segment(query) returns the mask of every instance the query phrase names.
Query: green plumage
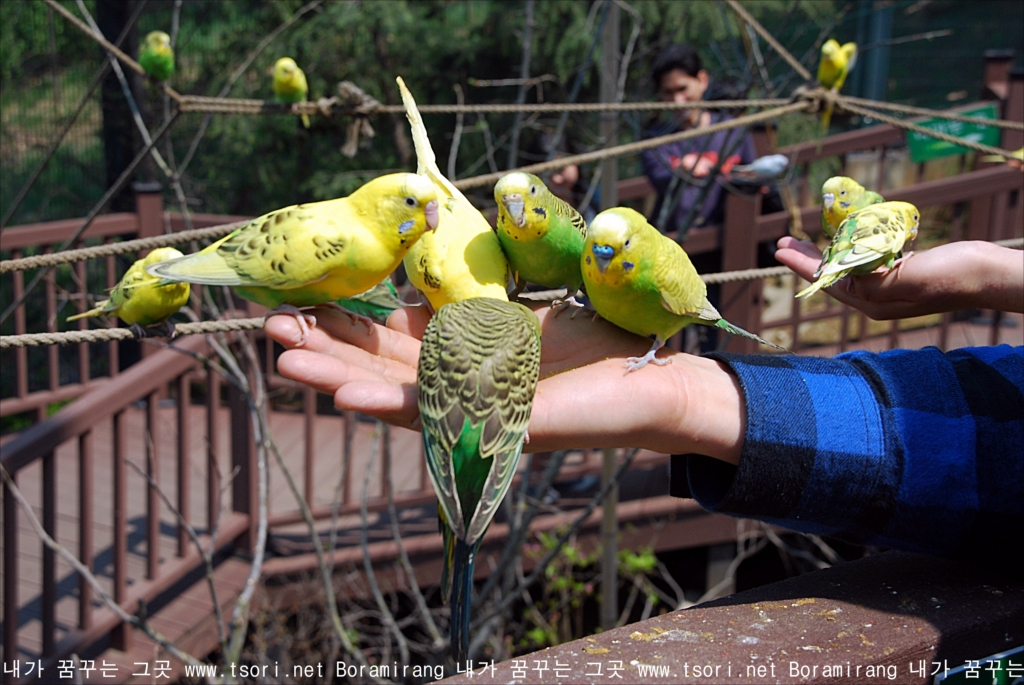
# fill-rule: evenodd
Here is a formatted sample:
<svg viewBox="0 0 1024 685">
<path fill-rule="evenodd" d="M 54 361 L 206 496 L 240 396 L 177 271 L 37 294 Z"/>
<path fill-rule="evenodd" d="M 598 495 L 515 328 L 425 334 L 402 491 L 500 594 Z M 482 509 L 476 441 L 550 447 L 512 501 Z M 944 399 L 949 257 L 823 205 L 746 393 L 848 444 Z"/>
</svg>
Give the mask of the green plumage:
<svg viewBox="0 0 1024 685">
<path fill-rule="evenodd" d="M 355 314 L 368 317 L 379 324 L 385 324 L 390 314 L 397 309 L 412 305 L 401 300 L 394 286 L 389 277 L 365 292 L 346 298 L 340 299 L 335 302 L 344 309 Z"/>
<path fill-rule="evenodd" d="M 447 549 L 442 574 L 442 594 L 452 605 L 452 642 L 458 661 L 464 659 L 468 644 L 469 593 L 471 588 L 473 556 L 511 481 L 522 450 L 539 373 L 540 353 L 540 325 L 535 315 L 524 306 L 489 298 L 473 298 L 444 305 L 433 317 L 424 334 L 418 366 L 419 406 L 428 471 L 439 500 L 439 518 Z"/>
<path fill-rule="evenodd" d="M 579 265 L 588 228 L 584 219 L 575 209 L 551 193 L 538 176 L 521 172 L 515 172 L 502 177 L 495 186 L 494 195 L 498 205 L 497 234 L 518 285 L 525 281 L 552 288 L 566 287 L 570 298 L 579 290 L 583 281 Z"/>
<path fill-rule="evenodd" d="M 146 35 L 145 41 L 140 48 L 139 57 L 139 63 L 147 75 L 158 81 L 166 81 L 174 73 L 174 54 L 170 44 L 170 37 L 163 31 L 153 31 Z"/>
</svg>

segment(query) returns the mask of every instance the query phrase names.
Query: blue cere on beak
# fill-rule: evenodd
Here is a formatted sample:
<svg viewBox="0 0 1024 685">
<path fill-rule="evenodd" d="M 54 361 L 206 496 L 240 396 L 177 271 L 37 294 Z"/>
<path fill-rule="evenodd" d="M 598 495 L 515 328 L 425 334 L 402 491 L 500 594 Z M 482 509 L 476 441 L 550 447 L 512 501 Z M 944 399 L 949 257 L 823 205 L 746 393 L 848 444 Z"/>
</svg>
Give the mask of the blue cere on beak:
<svg viewBox="0 0 1024 685">
<path fill-rule="evenodd" d="M 614 256 L 615 250 L 611 246 L 594 244 L 592 248 L 597 264 L 599 270 L 602 274 L 606 270 L 611 260 Z"/>
</svg>

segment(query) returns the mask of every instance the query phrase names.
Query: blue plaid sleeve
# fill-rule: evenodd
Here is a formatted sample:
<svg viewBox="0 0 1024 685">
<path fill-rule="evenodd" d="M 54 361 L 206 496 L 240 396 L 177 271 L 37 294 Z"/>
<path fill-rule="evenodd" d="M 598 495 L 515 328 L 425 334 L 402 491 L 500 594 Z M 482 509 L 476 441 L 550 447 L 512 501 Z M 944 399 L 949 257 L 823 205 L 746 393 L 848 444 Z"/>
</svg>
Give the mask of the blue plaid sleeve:
<svg viewBox="0 0 1024 685">
<path fill-rule="evenodd" d="M 745 396 L 747 420 L 745 442 L 738 467 L 695 454 L 673 458 L 673 493 L 695 497 L 707 510 L 758 519 L 804 532 L 836 536 L 856 542 L 937 554 L 1019 556 L 1024 552 L 1024 348 L 999 347 L 962 349 L 944 353 L 935 348 L 880 353 L 852 352 L 830 359 L 790 356 L 709 355 L 727 364 L 737 376 Z"/>
</svg>

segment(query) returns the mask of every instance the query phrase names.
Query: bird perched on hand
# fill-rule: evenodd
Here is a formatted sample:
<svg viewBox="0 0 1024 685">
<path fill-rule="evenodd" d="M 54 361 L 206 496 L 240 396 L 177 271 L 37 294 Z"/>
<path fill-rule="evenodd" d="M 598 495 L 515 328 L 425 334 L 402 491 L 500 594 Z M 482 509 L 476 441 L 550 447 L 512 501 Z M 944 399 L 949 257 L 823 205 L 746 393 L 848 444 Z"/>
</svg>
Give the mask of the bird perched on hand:
<svg viewBox="0 0 1024 685">
<path fill-rule="evenodd" d="M 755 159 L 752 163 L 745 165 L 737 165 L 732 168 L 729 179 L 730 182 L 751 185 L 763 185 L 779 178 L 785 173 L 789 165 L 789 159 L 786 155 L 778 154 L 772 154 Z"/>
<path fill-rule="evenodd" d="M 303 334 L 299 346 L 308 338 L 307 319 L 315 326 L 315 318 L 298 313 L 297 307 L 321 305 L 365 292 L 387 277 L 421 236 L 437 226 L 438 209 L 434 185 L 427 178 L 409 173 L 398 173 L 375 178 L 344 198 L 287 207 L 261 216 L 197 253 L 150 266 L 147 272 L 162 279 L 231 287 L 244 298 L 273 309 L 268 315 L 283 313 L 295 315 Z M 351 316 L 372 326 L 370 320 L 350 312 Z"/>
<path fill-rule="evenodd" d="M 67 317 L 67 321 L 114 314 L 127 323 L 138 339 L 155 333 L 173 336 L 174 328 L 166 320 L 187 303 L 190 293 L 189 283 L 166 283 L 146 272 L 147 267 L 167 260 L 182 257 L 182 252 L 170 247 L 156 248 L 146 256 L 132 264 L 118 283 L 112 290 L 109 298 L 100 302 L 90 311 Z M 162 325 L 162 329 L 150 332 L 145 329 Z"/>
<path fill-rule="evenodd" d="M 822 187 L 822 209 L 821 226 L 823 233 L 832 238 L 841 224 L 850 214 L 871 205 L 884 202 L 884 198 L 879 193 L 867 190 L 853 179 L 843 176 L 838 176 L 827 179 Z"/>
<path fill-rule="evenodd" d="M 906 202 L 889 201 L 871 205 L 851 214 L 843 221 L 828 247 L 823 253 L 821 263 L 814 275 L 818 280 L 799 293 L 796 297 L 807 297 L 822 288 L 829 287 L 848 275 L 858 275 L 870 273 L 882 266 L 892 269 L 906 242 L 916 238 L 919 227 L 920 213 L 914 205 Z"/>
<path fill-rule="evenodd" d="M 367 317 L 380 324 L 385 324 L 391 313 L 400 308 L 418 305 L 411 305 L 400 299 L 397 291 L 390 278 L 386 278 L 385 280 L 366 291 L 348 298 L 337 300 L 336 304 L 347 311 Z"/>
<path fill-rule="evenodd" d="M 580 263 L 587 232 L 586 221 L 573 207 L 551 193 L 539 177 L 529 173 L 513 172 L 502 177 L 495 186 L 494 196 L 498 205 L 497 236 L 509 263 L 519 293 L 527 281 L 551 288 L 566 287 L 567 295 L 564 302 L 580 306 L 574 296 L 583 283 Z M 555 300 L 552 307 L 562 303 Z"/>
<path fill-rule="evenodd" d="M 651 362 L 662 366 L 670 361 L 656 359 L 656 353 L 676 332 L 693 323 L 717 327 L 729 333 L 754 340 L 777 349 L 784 349 L 725 321 L 706 297 L 707 289 L 682 247 L 649 224 L 641 214 L 629 208 L 612 208 L 599 213 L 590 224 L 582 261 L 584 284 L 591 304 L 602 317 L 628 331 L 654 339 L 654 344 L 645 356 L 626 360 L 627 373 L 641 368 Z"/>
<path fill-rule="evenodd" d="M 144 43 L 140 46 L 139 63 L 148 76 L 159 82 L 167 81 L 173 73 L 175 64 L 174 59 L 174 54 L 171 44 L 170 36 L 162 31 L 151 31 L 145 38 Z"/>
<path fill-rule="evenodd" d="M 410 124 L 417 158 L 417 172 L 430 179 L 436 187 L 439 203 L 439 224 L 437 230 L 426 236 L 410 250 L 404 262 L 410 282 L 425 295 L 435 312 L 448 303 L 474 297 L 490 297 L 507 301 L 508 264 L 494 231 L 487 220 L 451 182 L 441 174 L 414 99 L 399 76 L 397 80 Z"/>
<path fill-rule="evenodd" d="M 524 443 L 539 374 L 541 346 L 540 323 L 532 311 L 520 304 L 489 298 L 471 298 L 442 306 L 432 318 L 423 337 L 417 373 L 420 416 L 423 427 L 423 442 L 430 478 L 438 497 L 439 527 L 444 538 L 445 550 L 441 582 L 442 596 L 451 605 L 450 634 L 456 663 L 462 663 L 468 656 L 470 610 L 474 557 L 486 530 L 511 483 Z"/>
<path fill-rule="evenodd" d="M 855 65 L 857 54 L 857 44 L 852 42 L 841 45 L 834 39 L 830 39 L 822 45 L 817 78 L 818 83 L 823 87 L 835 93 L 840 91 L 849 73 Z M 829 102 L 822 113 L 821 128 L 821 136 L 822 140 L 827 134 L 833 109 L 833 105 Z M 821 140 L 819 140 L 818 151 L 821 147 Z"/>
<path fill-rule="evenodd" d="M 298 103 L 307 101 L 308 89 L 306 77 L 303 71 L 291 57 L 281 57 L 275 64 L 273 78 L 273 90 L 278 100 L 285 103 Z M 301 119 L 305 128 L 310 128 L 310 121 L 308 115 L 302 114 Z"/>
</svg>

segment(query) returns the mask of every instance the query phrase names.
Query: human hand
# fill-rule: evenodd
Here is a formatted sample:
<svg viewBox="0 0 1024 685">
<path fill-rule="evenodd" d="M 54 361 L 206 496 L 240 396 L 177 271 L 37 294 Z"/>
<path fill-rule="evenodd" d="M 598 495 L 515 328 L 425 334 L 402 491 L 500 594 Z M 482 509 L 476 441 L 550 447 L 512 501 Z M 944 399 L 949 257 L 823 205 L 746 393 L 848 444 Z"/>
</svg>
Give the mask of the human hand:
<svg viewBox="0 0 1024 685">
<path fill-rule="evenodd" d="M 644 354 L 649 343 L 606 322 L 583 317 L 555 316 L 546 305 L 536 312 L 542 324 L 541 380 L 538 385 L 529 426 L 531 452 L 582 447 L 641 447 L 666 453 L 695 452 L 737 463 L 742 443 L 745 419 L 738 382 L 720 363 L 680 353 L 670 353 L 673 364 L 625 374 L 624 358 Z M 362 323 L 353 324 L 347 315 L 324 309 L 314 311 L 318 322 L 303 348 L 294 348 L 300 334 L 293 317 L 277 316 L 268 319 L 264 330 L 288 349 L 278 360 L 279 373 L 333 396 L 336 407 L 357 410 L 396 425 L 418 429 L 416 373 L 421 338 L 430 317 L 425 308 L 398 309 L 390 318 L 387 327 L 375 326 L 368 336 Z"/>
<path fill-rule="evenodd" d="M 860 310 L 874 320 L 897 319 L 968 308 L 990 308 L 1005 311 L 1024 312 L 1024 263 L 1021 252 L 979 241 L 960 241 L 939 246 L 907 257 L 895 268 L 882 273 L 875 273 L 847 278 L 825 290 L 836 299 Z M 787 236 L 778 240 L 776 258 L 805 280 L 814 281 L 813 273 L 820 263 L 821 254 L 812 243 Z"/>
</svg>

